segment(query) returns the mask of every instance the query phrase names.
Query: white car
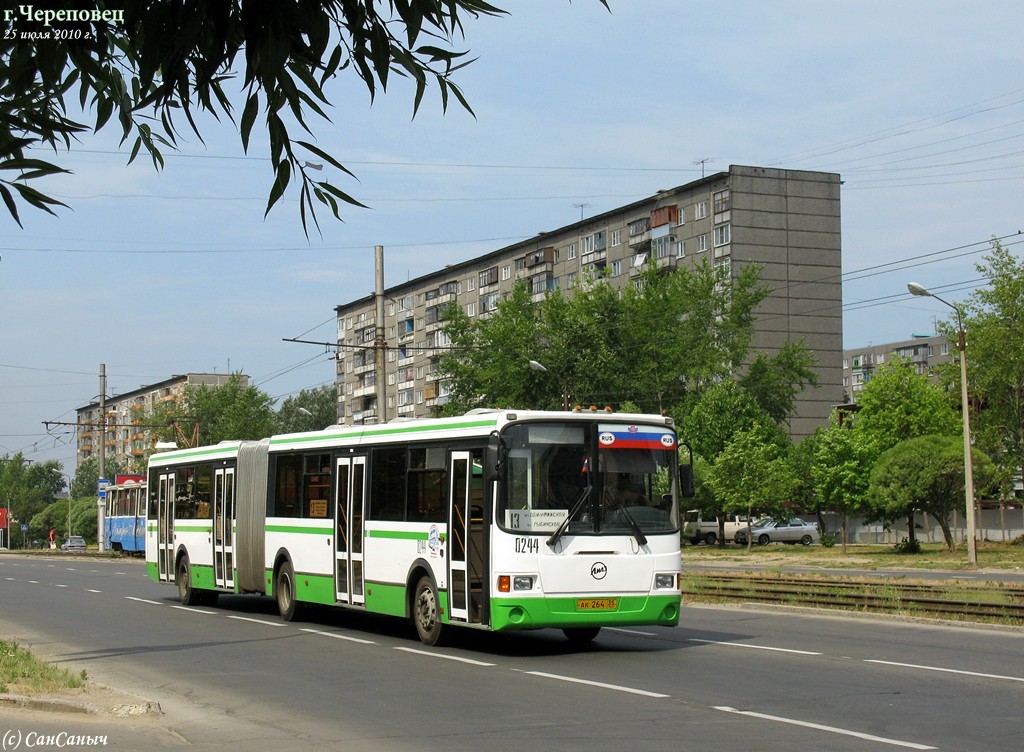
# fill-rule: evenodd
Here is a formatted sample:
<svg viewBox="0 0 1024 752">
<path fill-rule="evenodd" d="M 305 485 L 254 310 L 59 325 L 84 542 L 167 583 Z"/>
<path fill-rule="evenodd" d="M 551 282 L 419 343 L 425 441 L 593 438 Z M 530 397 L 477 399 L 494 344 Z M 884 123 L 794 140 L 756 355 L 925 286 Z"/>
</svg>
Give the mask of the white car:
<svg viewBox="0 0 1024 752">
<path fill-rule="evenodd" d="M 787 520 L 777 520 L 773 518 L 764 518 L 755 522 L 750 531 L 751 539 L 759 545 L 766 545 L 773 542 L 794 544 L 798 542 L 804 545 L 820 542 L 820 534 L 816 524 L 806 522 L 798 518 L 791 518 Z M 734 539 L 736 543 L 745 545 L 747 541 L 747 529 L 743 528 L 736 533 Z"/>
</svg>

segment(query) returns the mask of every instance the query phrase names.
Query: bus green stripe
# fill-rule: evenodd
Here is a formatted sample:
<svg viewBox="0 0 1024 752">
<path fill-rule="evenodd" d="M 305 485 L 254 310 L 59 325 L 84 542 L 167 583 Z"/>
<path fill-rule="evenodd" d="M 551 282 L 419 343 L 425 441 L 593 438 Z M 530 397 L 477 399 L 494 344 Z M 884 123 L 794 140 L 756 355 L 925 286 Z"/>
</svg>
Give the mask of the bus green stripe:
<svg viewBox="0 0 1024 752">
<path fill-rule="evenodd" d="M 371 538 L 379 538 L 405 540 L 428 540 L 429 533 L 425 531 L 391 530 L 366 530 L 366 537 Z"/>
<path fill-rule="evenodd" d="M 328 434 L 317 434 L 301 436 L 292 436 L 285 438 L 272 438 L 270 442 L 271 446 L 279 446 L 346 439 L 355 439 L 382 436 L 411 434 L 435 431 L 462 430 L 472 428 L 494 427 L 498 424 L 495 418 L 442 425 L 400 425 L 377 429 L 368 429 Z"/>
<path fill-rule="evenodd" d="M 183 524 L 179 522 L 175 527 L 175 532 L 210 532 L 212 529 L 212 523 L 195 525 L 191 524 Z"/>
<path fill-rule="evenodd" d="M 331 535 L 333 531 L 332 528 L 313 528 L 296 526 L 280 525 L 266 525 L 266 532 L 293 533 L 320 535 Z"/>
</svg>

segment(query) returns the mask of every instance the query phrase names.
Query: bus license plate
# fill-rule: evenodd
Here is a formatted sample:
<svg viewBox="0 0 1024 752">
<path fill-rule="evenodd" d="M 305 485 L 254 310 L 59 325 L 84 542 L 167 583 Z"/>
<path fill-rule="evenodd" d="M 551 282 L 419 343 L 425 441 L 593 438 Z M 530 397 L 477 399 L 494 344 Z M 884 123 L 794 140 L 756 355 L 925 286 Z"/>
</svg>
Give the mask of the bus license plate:
<svg viewBox="0 0 1024 752">
<path fill-rule="evenodd" d="M 603 599 L 577 599 L 576 604 L 576 611 L 605 610 L 617 610 L 618 606 L 618 598 L 605 598 Z"/>
</svg>

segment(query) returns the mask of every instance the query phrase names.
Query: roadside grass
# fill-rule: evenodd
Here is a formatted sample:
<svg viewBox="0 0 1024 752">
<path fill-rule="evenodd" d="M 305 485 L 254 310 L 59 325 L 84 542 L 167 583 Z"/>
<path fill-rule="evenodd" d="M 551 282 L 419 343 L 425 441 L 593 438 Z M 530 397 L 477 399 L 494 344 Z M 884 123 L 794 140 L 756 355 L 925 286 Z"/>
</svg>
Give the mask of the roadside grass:
<svg viewBox="0 0 1024 752">
<path fill-rule="evenodd" d="M 920 553 L 915 554 L 898 552 L 893 544 L 850 544 L 844 554 L 840 544 L 833 547 L 772 544 L 765 546 L 753 546 L 749 552 L 746 547 L 732 544 L 724 546 L 684 546 L 682 553 L 683 564 L 690 562 L 754 563 L 770 572 L 773 567 L 800 566 L 817 566 L 840 569 L 923 569 L 968 570 L 966 545 L 959 546 L 956 552 L 949 552 L 943 543 L 922 543 Z M 1024 570 L 1024 545 L 1013 543 L 985 542 L 977 544 L 979 569 Z"/>
<path fill-rule="evenodd" d="M 77 674 L 66 669 L 55 666 L 34 656 L 30 651 L 12 640 L 0 640 L 0 693 L 33 694 L 42 694 L 59 692 L 71 689 L 85 688 L 87 676 L 84 670 Z"/>
</svg>

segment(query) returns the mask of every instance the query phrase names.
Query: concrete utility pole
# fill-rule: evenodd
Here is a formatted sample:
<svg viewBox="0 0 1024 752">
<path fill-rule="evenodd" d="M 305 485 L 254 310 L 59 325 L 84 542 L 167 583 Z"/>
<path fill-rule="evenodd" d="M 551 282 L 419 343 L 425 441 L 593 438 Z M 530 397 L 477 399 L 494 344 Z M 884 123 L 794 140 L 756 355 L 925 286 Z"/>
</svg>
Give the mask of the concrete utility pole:
<svg viewBox="0 0 1024 752">
<path fill-rule="evenodd" d="M 374 346 L 375 388 L 377 407 L 377 420 L 381 423 L 387 422 L 386 401 L 386 360 L 385 355 L 386 347 L 384 317 L 384 246 L 378 245 L 374 247 L 375 257 L 375 335 Z"/>
<path fill-rule="evenodd" d="M 100 434 L 99 441 L 98 466 L 98 479 L 103 479 L 105 470 L 105 444 L 106 430 L 105 411 L 106 407 L 105 403 L 106 381 L 105 364 L 100 364 L 99 421 Z M 97 517 L 98 525 L 97 534 L 98 550 L 103 553 L 106 543 L 104 534 L 105 512 L 105 498 L 100 496 L 97 488 Z"/>
</svg>

